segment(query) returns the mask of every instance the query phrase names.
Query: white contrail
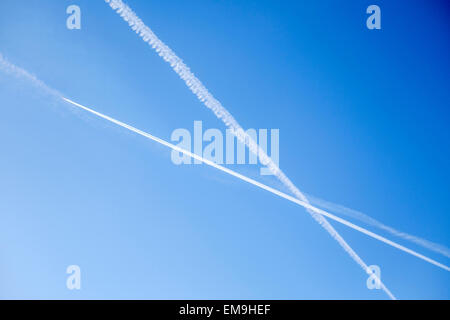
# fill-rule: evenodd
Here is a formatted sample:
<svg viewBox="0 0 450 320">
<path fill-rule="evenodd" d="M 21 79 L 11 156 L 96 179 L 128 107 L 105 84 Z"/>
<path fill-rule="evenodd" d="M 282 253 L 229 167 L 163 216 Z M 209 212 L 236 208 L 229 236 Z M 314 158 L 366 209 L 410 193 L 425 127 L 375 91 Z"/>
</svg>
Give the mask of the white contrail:
<svg viewBox="0 0 450 320">
<path fill-rule="evenodd" d="M 174 150 L 185 154 L 204 163 L 236 177 L 240 179 L 288 200 L 320 215 L 326 216 L 338 222 L 398 249 L 410 254 L 445 270 L 450 271 L 449 267 L 416 252 L 412 250 L 363 228 L 323 210 L 315 207 L 305 201 L 300 200 L 293 197 L 231 170 L 199 156 L 172 144 L 112 118 L 95 111 L 64 97 L 57 91 L 51 88 L 33 75 L 23 69 L 16 66 L 4 59 L 0 52 L 0 70 L 20 78 L 21 77 L 30 81 L 37 87 L 46 93 L 50 94 L 56 98 L 60 98 L 69 103 L 91 113 L 141 135 L 164 145 Z M 380 280 L 383 289 L 392 299 L 396 299 L 391 293 Z M 370 270 L 366 267 L 366 273 L 371 274 Z"/>
<path fill-rule="evenodd" d="M 208 165 L 238 178 L 276 195 L 299 205 L 316 213 L 327 217 L 351 228 L 403 251 L 415 256 L 439 267 L 447 271 L 450 271 L 449 267 L 438 262 L 414 251 L 390 240 L 361 227 L 319 208 L 315 207 L 309 203 L 295 198 L 291 196 L 248 177 L 234 171 L 191 152 L 170 143 L 164 140 L 131 126 L 113 118 L 96 111 L 64 97 L 60 97 L 65 101 L 73 105 L 109 121 L 143 136 L 184 154 L 187 155 Z"/>
<path fill-rule="evenodd" d="M 443 246 L 409 234 L 398 231 L 391 227 L 387 226 L 368 216 L 363 213 L 337 204 L 331 203 L 308 194 L 308 200 L 312 203 L 320 207 L 333 211 L 344 214 L 348 216 L 353 217 L 369 224 L 387 231 L 396 236 L 409 240 L 448 257 L 450 257 L 449 250 Z M 38 88 L 44 92 L 57 98 L 62 96 L 58 91 L 51 88 L 41 81 L 35 75 L 31 74 L 22 68 L 18 67 L 10 62 L 0 53 L 0 68 L 6 73 L 19 78 L 23 77 L 30 81 Z"/>
<path fill-rule="evenodd" d="M 31 82 L 32 84 L 46 94 L 59 98 L 61 95 L 59 92 L 49 87 L 35 76 L 36 75 L 31 74 L 25 70 L 13 64 L 3 57 L 2 53 L 0 53 L 0 69 L 7 74 L 13 75 L 18 78 L 24 78 Z"/>
<path fill-rule="evenodd" d="M 193 158 L 203 162 L 222 171 L 254 185 L 290 201 L 318 214 L 326 216 L 338 222 L 378 240 L 437 266 L 447 271 L 450 271 L 449 267 L 433 260 L 414 251 L 387 239 L 370 231 L 313 206 L 307 202 L 295 198 L 261 183 L 240 174 L 190 152 L 172 144 L 112 118 L 95 111 L 62 96 L 59 92 L 51 88 L 38 79 L 33 75 L 7 61 L 0 53 L 0 70 L 18 77 L 22 77 L 30 81 L 41 90 L 54 96 L 55 98 L 62 99 L 66 102 L 114 123 L 171 148 L 176 151 L 184 153 Z M 382 288 L 391 298 L 395 298 L 386 287 L 382 283 Z M 367 273 L 371 275 L 370 270 L 367 269 Z"/>
<path fill-rule="evenodd" d="M 44 92 L 50 94 L 55 97 L 58 97 L 71 104 L 114 123 L 125 128 L 169 147 L 177 151 L 188 155 L 195 159 L 202 161 L 206 164 L 232 175 L 252 184 L 298 204 L 302 205 L 315 215 L 324 219 L 322 215 L 315 213 L 310 205 L 305 201 L 301 201 L 281 192 L 260 183 L 219 165 L 213 162 L 169 143 L 163 140 L 142 131 L 119 121 L 88 108 L 70 100 L 61 95 L 58 91 L 52 89 L 34 76 L 23 69 L 16 66 L 6 60 L 0 53 L 0 69 L 8 74 L 12 74 L 17 77 L 22 77 L 28 80 L 33 84 Z M 367 273 L 379 281 L 381 287 L 391 299 L 395 299 L 395 297 L 384 284 L 375 274 L 373 274 L 366 264 L 354 253 L 359 260 L 358 262 Z M 351 251 L 353 251 L 345 242 L 342 238 L 342 240 Z M 337 234 L 334 230 L 330 224 L 330 228 Z M 332 234 L 335 238 L 337 236 Z"/>
<path fill-rule="evenodd" d="M 149 27 L 145 25 L 141 19 L 125 4 L 120 0 L 104 0 L 114 10 L 125 20 L 133 31 L 134 31 L 158 53 L 164 60 L 170 64 L 172 68 L 186 84 L 189 88 L 205 106 L 213 111 L 218 118 L 222 120 L 225 124 L 241 143 L 247 145 L 250 151 L 258 156 L 262 164 L 266 165 L 271 172 L 299 199 L 305 203 L 309 203 L 307 199 L 301 191 L 296 187 L 258 144 L 247 134 L 233 117 L 211 93 L 206 88 L 201 82 L 190 70 L 187 66 L 172 50 L 157 37 Z M 370 271 L 365 263 L 323 216 L 310 209 L 305 207 L 311 215 L 341 246 L 363 269 L 366 273 L 370 273 Z M 391 298 L 392 294 L 388 293 Z"/>
<path fill-rule="evenodd" d="M 373 218 L 362 212 L 337 204 L 326 201 L 310 195 L 308 193 L 308 199 L 312 204 L 320 207 L 334 212 L 343 214 L 347 216 L 352 217 L 382 230 L 386 231 L 395 236 L 411 242 L 421 246 L 425 248 L 450 258 L 450 249 L 441 244 L 435 243 L 425 239 L 397 230 L 394 228 L 386 225 Z"/>
</svg>

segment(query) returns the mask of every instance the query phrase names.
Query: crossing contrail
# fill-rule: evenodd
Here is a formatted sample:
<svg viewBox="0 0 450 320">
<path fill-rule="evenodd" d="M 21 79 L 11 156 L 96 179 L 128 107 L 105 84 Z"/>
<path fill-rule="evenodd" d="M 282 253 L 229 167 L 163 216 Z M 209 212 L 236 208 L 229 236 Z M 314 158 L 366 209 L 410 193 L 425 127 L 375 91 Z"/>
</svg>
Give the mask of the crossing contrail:
<svg viewBox="0 0 450 320">
<path fill-rule="evenodd" d="M 380 222 L 373 218 L 359 211 L 337 204 L 326 201 L 308 194 L 308 199 L 312 204 L 322 208 L 349 216 L 388 232 L 395 236 L 399 237 L 441 254 L 447 257 L 450 257 L 450 250 L 444 246 L 410 234 L 403 232 L 397 230 Z M 0 52 L 0 68 L 4 72 L 19 78 L 23 77 L 30 81 L 38 88 L 47 94 L 59 99 L 62 95 L 57 91 L 49 87 L 35 76 L 23 69 L 14 65 L 4 58 Z M 431 262 L 432 263 L 446 270 L 446 268 L 441 266 L 438 262 L 437 264 Z M 429 262 L 427 259 L 422 259 Z"/>
<path fill-rule="evenodd" d="M 110 117 L 100 113 L 66 98 L 61 94 L 47 85 L 36 77 L 25 70 L 16 66 L 3 58 L 2 54 L 0 52 L 0 69 L 6 73 L 20 78 L 24 78 L 30 81 L 35 86 L 43 92 L 49 94 L 55 98 L 59 98 L 72 105 L 82 109 L 109 121 L 161 144 L 180 152 L 229 174 L 239 178 L 244 181 L 248 182 L 268 191 L 299 204 L 303 204 L 303 201 L 297 202 L 298 200 L 288 195 L 264 185 L 252 179 L 246 177 L 240 174 L 201 157 L 154 136 L 140 130 Z M 395 299 L 395 297 L 378 277 L 372 273 L 368 266 L 360 259 L 365 269 L 366 273 L 370 275 L 379 281 L 380 286 L 387 294 L 391 299 Z"/>
<path fill-rule="evenodd" d="M 43 92 L 54 97 L 58 97 L 69 103 L 128 129 L 169 147 L 173 147 L 177 151 L 184 153 L 187 151 L 171 144 L 163 140 L 153 136 L 133 127 L 83 106 L 66 98 L 57 91 L 52 89 L 36 77 L 25 70 L 14 65 L 5 59 L 3 57 L 0 52 L 0 68 L 5 72 L 13 75 L 17 77 L 22 77 L 28 80 Z M 379 282 L 381 289 L 392 299 L 396 298 L 384 284 L 371 270 L 364 262 L 335 230 L 321 214 L 315 212 L 306 206 L 307 202 L 306 197 L 304 201 L 300 200 L 308 211 L 326 229 L 357 262 L 362 267 L 365 272 L 375 278 Z M 267 186 L 264 188 L 263 185 L 256 181 L 241 175 L 224 167 L 218 165 L 204 158 L 204 163 L 242 179 L 257 186 L 261 187 L 266 190 L 271 190 L 276 191 L 273 193 L 280 196 L 284 195 L 284 198 L 294 200 L 299 200 L 280 192 Z M 197 155 L 189 153 L 193 158 L 202 161 L 201 157 Z"/>
<path fill-rule="evenodd" d="M 38 87 L 48 94 L 58 97 L 71 104 L 141 135 L 200 161 L 204 163 L 290 201 L 304 207 L 344 248 L 363 268 L 367 273 L 372 274 L 367 266 L 326 220 L 324 216 L 336 221 L 358 231 L 446 270 L 450 271 L 449 267 L 363 228 L 316 207 L 310 204 L 306 198 L 292 183 L 257 144 L 248 136 L 231 115 L 207 90 L 180 59 L 151 32 L 140 20 L 130 19 L 135 14 L 119 0 L 106 1 L 128 22 L 132 28 L 144 38 L 174 69 L 198 98 L 232 129 L 239 140 L 247 145 L 251 151 L 260 157 L 262 163 L 267 163 L 268 168 L 292 191 L 297 198 L 291 196 L 217 164 L 142 131 L 84 106 L 64 97 L 57 91 L 51 89 L 33 75 L 7 61 L 0 55 L 0 66 L 2 70 L 20 77 L 24 76 L 30 80 Z M 382 288 L 391 298 L 395 298 L 383 283 Z M 119 3 L 126 7 L 114 8 Z M 154 38 L 148 36 L 153 34 Z"/>
<path fill-rule="evenodd" d="M 414 251 L 401 245 L 341 218 L 326 211 L 316 207 L 305 201 L 300 200 L 280 191 L 255 180 L 234 171 L 196 154 L 172 144 L 162 139 L 108 116 L 94 110 L 64 97 L 60 97 L 65 101 L 75 106 L 136 133 L 186 155 L 192 158 L 200 161 L 208 165 L 233 176 L 287 200 L 288 200 L 316 213 L 327 217 L 360 232 L 410 254 L 415 256 L 439 267 L 447 271 L 450 271 L 449 267 L 438 262 Z"/>
<path fill-rule="evenodd" d="M 260 158 L 261 163 L 265 165 L 284 185 L 289 190 L 296 196 L 296 198 L 307 204 L 308 200 L 304 195 L 290 180 L 273 161 L 259 145 L 246 133 L 234 118 L 228 111 L 207 89 L 201 82 L 191 71 L 187 65 L 165 44 L 161 41 L 149 27 L 134 13 L 132 9 L 120 0 L 104 0 L 114 10 L 127 22 L 130 28 L 134 31 L 147 43 L 166 61 L 185 83 L 188 87 L 206 107 L 212 110 L 217 117 L 222 120 L 225 124 L 240 142 L 248 146 L 249 150 Z M 349 255 L 366 273 L 370 273 L 369 268 L 359 256 L 332 226 L 324 216 L 305 206 L 308 212 L 340 245 Z M 386 291 L 392 299 L 392 295 L 386 288 Z"/>
<path fill-rule="evenodd" d="M 398 230 L 392 227 L 388 226 L 384 224 L 364 213 L 344 206 L 342 205 L 329 202 L 310 195 L 308 195 L 308 200 L 314 205 L 333 212 L 343 214 L 347 216 L 352 217 L 369 225 L 376 227 L 389 233 L 395 236 L 416 244 L 430 250 L 443 255 L 450 258 L 450 249 L 440 244 L 436 243 L 430 241 Z"/>
<path fill-rule="evenodd" d="M 62 94 L 48 86 L 36 77 L 23 69 L 16 66 L 4 59 L 0 52 L 0 70 L 6 73 L 20 78 L 24 78 L 28 80 L 43 92 L 73 105 L 134 132 L 168 147 L 174 150 L 185 154 L 204 163 L 267 191 L 301 206 L 320 215 L 325 216 L 338 222 L 398 249 L 410 254 L 439 267 L 447 271 L 450 271 L 449 267 L 392 241 L 343 219 L 321 209 L 317 208 L 306 202 L 295 198 L 289 195 L 261 183 L 208 160 L 163 140 L 131 126 L 77 103 L 63 96 Z M 392 294 L 380 280 L 381 288 L 388 294 L 391 299 L 396 299 Z M 368 268 L 367 273 L 373 275 Z"/>
</svg>

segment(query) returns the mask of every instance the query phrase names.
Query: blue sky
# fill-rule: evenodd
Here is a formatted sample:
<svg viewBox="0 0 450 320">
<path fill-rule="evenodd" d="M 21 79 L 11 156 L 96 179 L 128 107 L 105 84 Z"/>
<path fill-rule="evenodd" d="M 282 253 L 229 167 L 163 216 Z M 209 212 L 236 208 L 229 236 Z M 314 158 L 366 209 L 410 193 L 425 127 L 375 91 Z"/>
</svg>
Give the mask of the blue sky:
<svg viewBox="0 0 450 320">
<path fill-rule="evenodd" d="M 176 166 L 170 161 L 170 150 L 98 119 L 45 98 L 28 83 L 0 73 L 1 110 L 0 125 L 0 269 L 0 298 L 85 298 L 214 299 L 218 298 L 285 299 L 384 299 L 388 296 L 378 290 L 367 290 L 365 273 L 303 209 L 204 165 Z M 280 167 L 302 191 L 362 211 L 392 227 L 449 246 L 449 197 L 450 115 L 448 5 L 443 1 L 144 1 L 132 0 L 127 2 L 151 29 L 185 61 L 199 78 L 245 128 L 280 128 Z M 192 128 L 194 120 L 202 120 L 205 128 L 226 128 L 195 97 L 169 66 L 122 21 L 103 1 L 2 1 L 0 5 L 0 52 L 12 62 L 37 75 L 44 82 L 74 100 L 169 141 L 173 129 Z M 444 271 L 338 224 L 332 224 L 367 263 L 380 265 L 382 280 L 399 299 L 449 299 L 450 275 Z M 372 3 L 381 6 L 382 30 L 367 30 L 365 9 Z M 82 30 L 67 30 L 65 9 L 73 3 L 81 6 Z M 82 290 L 66 289 L 66 267 L 73 264 L 81 266 Z M 231 166 L 241 172 L 285 191 L 276 178 L 259 176 L 257 166 Z M 448 265 L 448 259 L 409 244 L 407 245 Z"/>
</svg>

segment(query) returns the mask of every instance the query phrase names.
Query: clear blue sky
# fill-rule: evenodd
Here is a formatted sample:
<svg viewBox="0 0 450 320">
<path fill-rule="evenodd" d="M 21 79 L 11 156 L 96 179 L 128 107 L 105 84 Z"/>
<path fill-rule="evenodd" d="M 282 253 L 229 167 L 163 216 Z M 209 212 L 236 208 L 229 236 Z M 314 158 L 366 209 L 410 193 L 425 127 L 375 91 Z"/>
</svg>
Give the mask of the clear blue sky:
<svg viewBox="0 0 450 320">
<path fill-rule="evenodd" d="M 28 83 L 0 73 L 0 298 L 106 298 L 195 299 L 208 298 L 301 299 L 386 299 L 384 292 L 366 289 L 366 274 L 303 209 L 206 166 L 175 166 L 170 159 L 170 150 L 99 119 L 45 99 Z M 449 8 L 445 1 L 215 1 L 200 0 L 156 1 L 128 0 L 129 4 L 163 41 L 171 47 L 245 128 L 280 128 L 280 167 L 303 192 L 357 209 L 398 229 L 449 246 L 450 113 Z M 0 50 L 9 60 L 31 72 L 72 99 L 167 140 L 175 128 L 192 128 L 194 120 L 202 120 L 205 128 L 224 128 L 223 124 L 199 102 L 167 64 L 126 25 L 103 1 L 2 0 L 0 4 Z M 398 298 L 449 299 L 450 273 L 339 225 L 332 224 L 367 263 L 381 266 L 382 280 Z M 382 30 L 369 31 L 365 25 L 366 7 L 378 3 L 382 13 Z M 72 3 L 82 7 L 82 30 L 67 30 L 65 9 Z M 66 267 L 73 264 L 81 266 L 82 290 L 73 292 L 66 288 Z M 285 191 L 273 177 L 260 177 L 256 166 L 233 166 L 237 170 Z M 450 260 L 410 245 L 445 264 Z"/>
</svg>

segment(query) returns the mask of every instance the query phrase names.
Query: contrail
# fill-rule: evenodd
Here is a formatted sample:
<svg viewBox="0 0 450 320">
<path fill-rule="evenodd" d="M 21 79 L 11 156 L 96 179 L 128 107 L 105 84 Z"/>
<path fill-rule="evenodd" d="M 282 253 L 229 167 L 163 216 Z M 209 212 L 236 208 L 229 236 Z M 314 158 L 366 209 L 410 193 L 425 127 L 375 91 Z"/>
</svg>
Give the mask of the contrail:
<svg viewBox="0 0 450 320">
<path fill-rule="evenodd" d="M 296 187 L 258 144 L 247 134 L 233 117 L 211 93 L 207 89 L 195 75 L 190 70 L 184 62 L 165 44 L 160 40 L 148 26 L 134 13 L 130 7 L 125 4 L 120 0 L 104 0 L 114 10 L 125 20 L 133 31 L 134 31 L 158 53 L 172 68 L 186 84 L 188 87 L 207 108 L 211 109 L 218 118 L 222 120 L 225 124 L 241 143 L 247 145 L 250 151 L 259 157 L 262 164 L 266 165 L 271 172 L 299 199 L 304 203 L 308 203 L 307 199 L 301 191 Z M 359 264 L 366 273 L 370 273 L 370 271 L 364 262 L 331 225 L 324 216 L 305 206 L 306 209 L 315 220 L 333 237 L 350 256 L 355 262 Z M 385 290 L 392 299 L 392 294 L 386 288 Z"/>
<path fill-rule="evenodd" d="M 306 202 L 295 198 L 261 183 L 208 160 L 163 140 L 124 123 L 86 107 L 71 100 L 66 98 L 57 91 L 51 88 L 31 74 L 7 61 L 0 52 L 0 69 L 5 72 L 13 75 L 17 77 L 22 77 L 30 81 L 36 86 L 44 92 L 73 105 L 134 132 L 168 147 L 174 150 L 185 154 L 215 168 L 272 193 L 299 205 L 318 214 L 326 216 L 338 222 L 378 240 L 439 267 L 447 271 L 450 271 L 449 267 L 433 260 L 414 251 L 398 244 L 359 226 L 338 217 L 321 209 L 317 208 Z M 378 278 L 384 291 L 388 294 L 390 298 L 395 299 L 391 292 L 385 286 Z M 368 268 L 367 274 L 372 274 Z"/>
<path fill-rule="evenodd" d="M 308 195 L 308 199 L 312 204 L 317 206 L 334 212 L 343 214 L 347 216 L 352 217 L 369 225 L 376 227 L 389 233 L 395 236 L 411 242 L 421 246 L 425 248 L 450 258 L 450 249 L 440 244 L 436 243 L 430 241 L 395 229 L 382 223 L 366 214 L 357 210 L 352 209 L 339 204 L 332 203 L 318 198 L 310 195 Z"/>
<path fill-rule="evenodd" d="M 388 231 L 397 236 L 402 237 L 418 244 L 422 244 L 423 246 L 441 253 L 449 257 L 448 249 L 439 245 L 411 235 L 397 231 L 390 227 L 386 226 L 374 219 L 358 211 L 325 201 L 310 195 L 307 195 L 310 201 L 320 207 L 356 218 L 362 221 Z M 60 98 L 66 99 L 62 97 L 62 94 L 48 86 L 34 75 L 21 68 L 16 66 L 5 59 L 0 52 L 0 69 L 6 73 L 14 76 L 18 78 L 25 78 L 31 82 L 36 87 L 40 89 L 45 93 L 59 99 Z M 438 263 L 431 262 L 427 259 L 423 259 L 448 271 L 447 267 Z M 413 254 L 422 259 L 419 254 Z M 399 249 L 409 253 L 411 252 L 401 249 Z M 374 238 L 380 240 L 378 237 Z"/>
<path fill-rule="evenodd" d="M 30 81 L 37 87 L 46 93 L 58 98 L 60 98 L 69 103 L 82 109 L 130 130 L 152 140 L 162 144 L 179 152 L 183 153 L 204 163 L 256 186 L 290 201 L 318 214 L 323 215 L 362 233 L 421 259 L 445 270 L 450 271 L 449 267 L 433 260 L 414 251 L 398 244 L 374 233 L 370 231 L 338 217 L 330 213 L 315 207 L 305 201 L 300 200 L 286 194 L 254 180 L 217 164 L 172 144 L 112 118 L 95 111 L 64 97 L 57 91 L 49 87 L 44 83 L 33 75 L 21 68 L 17 67 L 3 58 L 0 52 L 0 69 L 5 72 L 13 75 L 19 78 L 22 77 Z M 392 294 L 380 280 L 380 283 L 384 291 L 388 294 L 391 299 L 396 299 Z M 368 269 L 365 271 L 370 274 Z"/>
<path fill-rule="evenodd" d="M 6 73 L 14 76 L 18 78 L 24 78 L 31 82 L 34 86 L 41 90 L 44 93 L 50 95 L 54 97 L 61 97 L 61 94 L 57 91 L 53 89 L 48 86 L 34 75 L 19 67 L 18 67 L 10 62 L 0 53 L 0 69 Z"/>
<path fill-rule="evenodd" d="M 231 175 L 280 197 L 290 201 L 316 213 L 327 217 L 371 237 L 412 255 L 439 267 L 447 271 L 450 271 L 449 267 L 412 250 L 370 231 L 364 228 L 358 226 L 348 221 L 338 217 L 328 212 L 313 206 L 307 202 L 295 198 L 291 196 L 257 181 L 213 162 L 189 151 L 172 144 L 164 140 L 101 113 L 61 96 L 63 100 L 73 105 L 100 117 L 163 145 L 189 156 L 219 170 Z M 381 283 L 384 291 L 393 299 L 395 298 L 382 282 Z"/>
<path fill-rule="evenodd" d="M 27 79 L 42 91 L 55 97 L 58 97 L 69 103 L 92 113 L 103 118 L 146 137 L 190 156 L 222 171 L 230 174 L 254 185 L 301 205 L 307 209 L 319 223 L 323 220 L 322 224 L 327 230 L 359 264 L 368 275 L 375 278 L 380 285 L 380 287 L 391 299 L 395 300 L 396 298 L 378 277 L 371 270 L 364 262 L 340 236 L 328 222 L 319 212 L 314 212 L 321 209 L 313 210 L 311 205 L 307 202 L 306 198 L 302 201 L 260 183 L 214 163 L 197 155 L 191 153 L 167 142 L 126 124 L 88 108 L 74 102 L 66 98 L 57 91 L 52 89 L 34 76 L 23 69 L 16 66 L 5 60 L 0 52 L 0 68 L 7 73 L 12 74 L 18 77 L 22 77 Z M 354 226 L 353 228 L 360 228 L 348 222 L 347 226 Z M 342 220 L 341 223 L 345 220 L 335 217 L 337 221 Z M 366 234 L 371 235 L 370 230 Z"/>
<path fill-rule="evenodd" d="M 305 201 L 300 200 L 280 191 L 234 171 L 189 151 L 172 144 L 164 140 L 122 122 L 113 118 L 96 111 L 64 97 L 60 97 L 65 101 L 75 106 L 91 113 L 136 133 L 186 155 L 192 158 L 200 161 L 206 164 L 260 188 L 299 205 L 320 215 L 325 216 L 351 228 L 403 251 L 413 255 L 439 267 L 447 271 L 450 271 L 449 267 L 438 262 L 414 251 L 390 240 L 361 227 L 321 209 L 316 207 Z"/>
</svg>

